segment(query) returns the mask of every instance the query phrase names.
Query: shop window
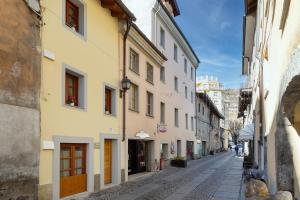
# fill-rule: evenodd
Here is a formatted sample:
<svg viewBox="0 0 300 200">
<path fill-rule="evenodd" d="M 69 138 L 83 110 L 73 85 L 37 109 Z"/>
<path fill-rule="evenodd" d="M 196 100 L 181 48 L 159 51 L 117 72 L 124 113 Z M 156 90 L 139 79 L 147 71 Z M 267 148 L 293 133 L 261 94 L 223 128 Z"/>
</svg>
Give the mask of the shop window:
<svg viewBox="0 0 300 200">
<path fill-rule="evenodd" d="M 139 55 L 132 49 L 130 49 L 130 55 L 129 64 L 129 68 L 134 72 L 138 74 L 139 74 Z"/>
</svg>

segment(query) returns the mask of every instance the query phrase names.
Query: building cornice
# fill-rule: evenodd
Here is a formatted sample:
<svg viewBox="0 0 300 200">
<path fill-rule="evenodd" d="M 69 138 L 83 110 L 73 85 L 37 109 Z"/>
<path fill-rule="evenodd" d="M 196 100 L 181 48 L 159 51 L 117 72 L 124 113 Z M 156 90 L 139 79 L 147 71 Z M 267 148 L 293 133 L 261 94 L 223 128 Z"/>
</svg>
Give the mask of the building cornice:
<svg viewBox="0 0 300 200">
<path fill-rule="evenodd" d="M 185 37 L 183 33 L 173 18 L 168 12 L 163 4 L 160 4 L 160 2 L 158 0 L 155 4 L 153 11 L 153 12 L 157 12 L 157 13 L 160 18 L 165 24 L 169 31 L 175 39 L 186 55 L 192 63 L 192 65 L 196 68 L 197 68 L 200 62 L 200 61 L 196 54 L 193 50 L 187 39 Z M 164 8 L 162 9 L 158 8 L 160 7 Z"/>
</svg>

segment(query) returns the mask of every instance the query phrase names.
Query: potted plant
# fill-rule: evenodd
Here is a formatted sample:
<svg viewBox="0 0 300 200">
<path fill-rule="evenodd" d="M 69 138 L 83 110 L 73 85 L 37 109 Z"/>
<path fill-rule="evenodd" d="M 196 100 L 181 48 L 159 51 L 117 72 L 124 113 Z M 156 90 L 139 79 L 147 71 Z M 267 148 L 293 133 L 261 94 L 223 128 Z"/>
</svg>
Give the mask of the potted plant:
<svg viewBox="0 0 300 200">
<path fill-rule="evenodd" d="M 187 160 L 183 157 L 177 156 L 172 159 L 171 160 L 171 166 L 177 167 L 181 167 L 186 168 L 187 166 Z"/>
<path fill-rule="evenodd" d="M 68 99 L 67 104 L 71 106 L 75 106 L 76 104 L 76 97 L 74 96 L 68 96 Z"/>
</svg>

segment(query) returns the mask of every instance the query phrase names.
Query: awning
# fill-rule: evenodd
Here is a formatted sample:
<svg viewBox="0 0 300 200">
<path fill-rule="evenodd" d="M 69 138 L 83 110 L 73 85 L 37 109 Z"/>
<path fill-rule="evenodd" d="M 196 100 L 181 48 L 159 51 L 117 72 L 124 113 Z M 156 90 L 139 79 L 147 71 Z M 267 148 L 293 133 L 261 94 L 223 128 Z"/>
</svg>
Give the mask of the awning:
<svg viewBox="0 0 300 200">
<path fill-rule="evenodd" d="M 250 124 L 246 125 L 243 129 L 240 130 L 239 139 L 240 141 L 244 141 L 253 140 L 254 134 L 254 124 Z"/>
</svg>

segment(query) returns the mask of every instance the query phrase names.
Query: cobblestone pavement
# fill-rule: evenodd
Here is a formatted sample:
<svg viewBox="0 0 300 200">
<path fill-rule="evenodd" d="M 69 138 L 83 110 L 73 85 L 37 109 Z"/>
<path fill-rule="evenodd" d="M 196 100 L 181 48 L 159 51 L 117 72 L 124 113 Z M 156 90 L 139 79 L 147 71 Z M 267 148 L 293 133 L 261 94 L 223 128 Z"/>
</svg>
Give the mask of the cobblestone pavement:
<svg viewBox="0 0 300 200">
<path fill-rule="evenodd" d="M 91 194 L 87 197 L 76 198 L 79 200 L 155 200 L 240 200 L 240 188 L 242 177 L 242 159 L 234 156 L 230 151 L 226 153 L 222 153 L 212 156 L 208 156 L 198 160 L 190 161 L 187 168 L 177 168 L 171 167 L 140 180 L 131 181 L 121 185 L 110 188 L 106 190 Z"/>
</svg>

